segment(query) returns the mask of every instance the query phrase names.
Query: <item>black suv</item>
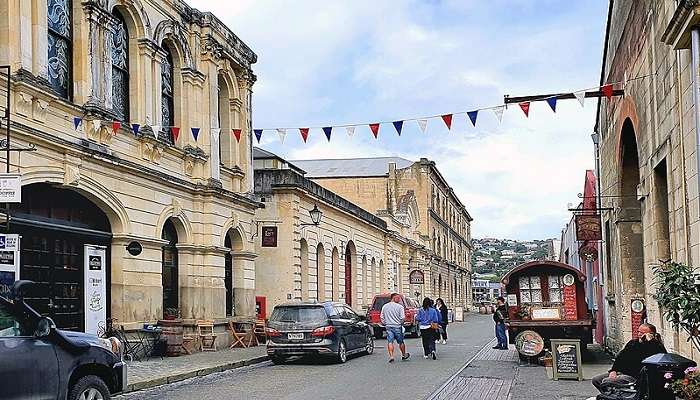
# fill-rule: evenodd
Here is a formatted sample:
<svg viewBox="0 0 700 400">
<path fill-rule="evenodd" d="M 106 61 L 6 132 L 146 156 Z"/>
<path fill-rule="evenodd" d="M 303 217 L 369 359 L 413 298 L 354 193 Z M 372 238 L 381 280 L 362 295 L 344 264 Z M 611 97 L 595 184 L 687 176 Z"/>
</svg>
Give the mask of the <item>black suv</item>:
<svg viewBox="0 0 700 400">
<path fill-rule="evenodd" d="M 50 318 L 43 317 L 26 304 L 23 298 L 26 291 L 32 288 L 32 283 L 27 281 L 17 281 L 14 285 L 9 299 L 0 295 L 0 368 L 0 399 L 7 400 L 29 399 L 108 400 L 112 394 L 123 391 L 126 385 L 126 366 L 123 361 L 121 344 L 116 338 L 102 339 L 90 334 L 58 330 Z"/>
<path fill-rule="evenodd" d="M 372 329 L 366 322 L 366 318 L 358 314 L 344 303 L 330 302 L 319 303 L 315 302 L 298 302 L 279 305 L 274 308 L 266 329 L 266 334 L 268 338 L 267 347 L 267 352 L 273 362 L 277 364 L 284 363 L 289 356 L 326 355 L 334 356 L 338 362 L 343 363 L 347 360 L 348 355 L 358 353 L 372 354 L 374 350 L 374 339 Z"/>
</svg>

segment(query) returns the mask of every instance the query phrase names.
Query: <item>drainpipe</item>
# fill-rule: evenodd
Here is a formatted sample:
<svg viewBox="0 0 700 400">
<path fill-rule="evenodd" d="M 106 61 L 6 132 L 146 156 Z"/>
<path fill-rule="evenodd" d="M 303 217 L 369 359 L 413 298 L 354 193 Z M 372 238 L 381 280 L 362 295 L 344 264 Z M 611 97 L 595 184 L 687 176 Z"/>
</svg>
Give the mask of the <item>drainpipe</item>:
<svg viewBox="0 0 700 400">
<path fill-rule="evenodd" d="M 700 26 L 696 26 L 692 28 L 691 35 L 691 73 L 693 94 L 695 127 L 697 175 L 698 186 L 700 189 L 700 84 L 698 81 L 698 73 L 700 66 Z M 697 264 L 700 260 L 697 260 L 693 263 L 689 260 L 687 261 L 691 264 Z"/>
</svg>

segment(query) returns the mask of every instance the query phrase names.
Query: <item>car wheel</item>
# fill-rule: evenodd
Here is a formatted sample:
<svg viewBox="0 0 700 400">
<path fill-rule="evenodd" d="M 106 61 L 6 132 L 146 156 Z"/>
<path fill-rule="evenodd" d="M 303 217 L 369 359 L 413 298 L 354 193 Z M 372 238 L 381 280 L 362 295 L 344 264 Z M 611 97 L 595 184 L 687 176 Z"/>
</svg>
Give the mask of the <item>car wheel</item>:
<svg viewBox="0 0 700 400">
<path fill-rule="evenodd" d="M 373 353 L 374 349 L 374 339 L 372 335 L 368 334 L 367 333 L 365 348 L 365 352 L 367 355 L 371 355 Z"/>
<path fill-rule="evenodd" d="M 378 328 L 374 330 L 374 338 L 379 340 L 383 338 L 383 331 L 380 329 Z"/>
<path fill-rule="evenodd" d="M 108 387 L 102 379 L 93 375 L 89 375 L 79 379 L 73 386 L 70 391 L 68 398 L 68 400 L 107 400 L 111 399 Z"/>
<path fill-rule="evenodd" d="M 340 363 L 345 363 L 347 360 L 347 350 L 346 346 L 345 341 L 344 339 L 341 339 L 338 345 L 338 350 L 336 356 L 336 360 Z"/>
<path fill-rule="evenodd" d="M 274 355 L 275 356 L 271 356 L 270 359 L 272 362 L 272 363 L 277 365 L 284 364 L 286 361 L 286 357 Z"/>
</svg>

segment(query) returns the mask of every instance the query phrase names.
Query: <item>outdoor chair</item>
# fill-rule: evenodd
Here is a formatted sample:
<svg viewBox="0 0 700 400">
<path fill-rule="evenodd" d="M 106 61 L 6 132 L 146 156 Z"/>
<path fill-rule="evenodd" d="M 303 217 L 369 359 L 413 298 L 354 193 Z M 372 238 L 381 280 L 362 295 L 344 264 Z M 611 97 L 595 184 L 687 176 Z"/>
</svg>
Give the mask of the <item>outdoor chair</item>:
<svg viewBox="0 0 700 400">
<path fill-rule="evenodd" d="M 214 320 L 197 320 L 196 323 L 197 334 L 200 340 L 200 351 L 216 351 L 215 341 L 217 336 L 214 332 Z"/>
<path fill-rule="evenodd" d="M 252 339 L 248 335 L 255 337 L 254 330 L 254 322 L 233 321 L 229 321 L 228 325 L 233 337 L 233 342 L 230 347 L 232 349 L 238 346 L 245 348 L 251 347 Z M 251 328 L 246 328 L 248 326 Z M 246 344 L 246 339 L 248 340 Z"/>
<path fill-rule="evenodd" d="M 183 339 L 181 347 L 183 351 L 184 350 L 186 354 L 191 355 L 192 353 L 192 347 L 194 342 L 196 342 L 197 338 L 196 334 L 197 332 L 195 330 L 194 334 L 183 334 Z"/>
<path fill-rule="evenodd" d="M 266 325 L 266 321 L 261 319 L 257 320 L 256 321 L 254 330 L 254 334 L 256 341 L 256 345 L 258 345 L 262 342 L 264 343 L 266 340 L 266 330 L 265 332 Z"/>
</svg>

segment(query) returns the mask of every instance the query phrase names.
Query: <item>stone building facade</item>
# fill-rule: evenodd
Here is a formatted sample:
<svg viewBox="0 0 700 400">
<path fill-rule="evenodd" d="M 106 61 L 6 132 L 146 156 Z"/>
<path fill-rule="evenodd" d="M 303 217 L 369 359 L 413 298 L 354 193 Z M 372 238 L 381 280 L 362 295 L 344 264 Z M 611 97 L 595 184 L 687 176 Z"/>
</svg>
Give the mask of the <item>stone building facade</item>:
<svg viewBox="0 0 700 400">
<path fill-rule="evenodd" d="M 13 0 L 0 2 L 0 65 L 11 65 L 10 90 L 12 147 L 36 146 L 36 152 L 12 153 L 11 170 L 22 174 L 23 202 L 13 206 L 11 231 L 22 235 L 20 276 L 43 283 L 46 296 L 36 301 L 39 310 L 54 317 L 59 326 L 83 330 L 84 300 L 84 245 L 96 244 L 107 248 L 108 316 L 131 329 L 162 318 L 169 308 L 186 320 L 250 316 L 254 314 L 255 254 L 251 236 L 255 211 L 259 204 L 252 199 L 251 94 L 255 76 L 250 68 L 257 56 L 211 13 L 197 11 L 180 0 Z M 144 250 L 136 256 L 126 252 L 127 243 L 139 242 Z M 137 134 L 131 129 L 132 123 L 141 125 Z M 240 128 L 240 142 L 231 132 Z M 74 129 L 74 116 L 83 121 Z M 197 139 L 190 128 L 200 128 Z M 2 93 L 0 103 L 4 104 L 8 93 Z"/>
<path fill-rule="evenodd" d="M 672 260 L 696 266 L 700 265 L 700 229 L 698 186 L 698 104 L 693 92 L 699 74 L 691 65 L 690 30 L 698 24 L 700 13 L 697 1 L 681 1 L 621 0 L 610 3 L 600 83 L 615 83 L 615 89 L 624 89 L 624 96 L 599 100 L 596 130 L 600 135 L 601 181 L 602 206 L 614 209 L 603 213 L 603 273 L 606 291 L 607 344 L 617 350 L 633 336 L 631 301 L 638 299 L 644 300 L 646 307 L 645 317 L 659 328 L 669 349 L 697 359 L 700 355 L 689 344 L 683 334 L 676 333 L 662 317 L 661 311 L 653 298 L 655 291 L 652 267 L 662 260 Z"/>
<path fill-rule="evenodd" d="M 471 283 L 471 217 L 464 206 L 438 170 L 434 162 L 424 159 L 415 162 L 399 158 L 366 158 L 358 159 L 291 161 L 306 172 L 306 176 L 323 187 L 351 201 L 385 220 L 392 239 L 387 244 L 387 258 L 388 274 L 396 283 L 398 291 L 417 296 L 443 297 L 450 307 L 456 306 L 471 307 L 472 302 Z M 424 279 L 424 284 L 412 284 L 409 280 L 409 274 L 415 270 L 422 271 Z"/>
</svg>

